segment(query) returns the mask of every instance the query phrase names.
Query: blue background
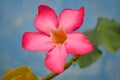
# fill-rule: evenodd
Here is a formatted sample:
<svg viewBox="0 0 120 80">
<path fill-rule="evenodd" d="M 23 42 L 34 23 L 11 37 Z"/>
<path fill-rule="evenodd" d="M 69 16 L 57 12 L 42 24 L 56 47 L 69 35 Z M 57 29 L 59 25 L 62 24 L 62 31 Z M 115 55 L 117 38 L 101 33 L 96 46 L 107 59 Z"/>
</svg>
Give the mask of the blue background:
<svg viewBox="0 0 120 80">
<path fill-rule="evenodd" d="M 40 4 L 44 4 L 49 6 L 53 8 L 56 11 L 57 15 L 65 8 L 79 9 L 82 6 L 86 7 L 85 8 L 85 19 L 83 24 L 79 31 L 83 31 L 94 28 L 96 26 L 97 20 L 100 17 L 105 17 L 109 19 L 114 19 L 120 22 L 120 0 L 0 0 L 0 76 L 2 76 L 5 70 L 9 68 L 14 68 L 18 66 L 26 65 L 30 67 L 35 74 L 42 77 L 49 73 L 50 71 L 45 67 L 44 63 L 45 53 L 43 52 L 37 52 L 25 51 L 21 46 L 21 41 L 23 33 L 27 31 L 37 31 L 34 27 L 34 20 L 37 13 L 37 8 Z M 82 69 L 81 69 L 75 64 L 70 67 L 70 68 L 60 75 L 53 79 L 54 80 L 102 80 L 120 80 L 120 51 L 116 52 L 116 54 L 113 54 L 109 52 L 103 48 L 100 49 L 103 51 L 103 55 L 101 59 L 100 59 L 94 64 L 89 67 Z"/>
</svg>

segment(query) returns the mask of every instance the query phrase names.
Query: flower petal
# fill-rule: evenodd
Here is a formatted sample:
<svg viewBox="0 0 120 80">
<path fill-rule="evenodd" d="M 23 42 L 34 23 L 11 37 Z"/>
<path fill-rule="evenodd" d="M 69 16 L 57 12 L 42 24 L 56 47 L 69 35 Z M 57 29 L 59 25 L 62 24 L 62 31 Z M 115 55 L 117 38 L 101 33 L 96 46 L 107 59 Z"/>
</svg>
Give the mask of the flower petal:
<svg viewBox="0 0 120 80">
<path fill-rule="evenodd" d="M 89 40 L 84 34 L 80 33 L 71 33 L 73 34 L 68 34 L 68 39 L 66 41 L 66 49 L 69 53 L 82 55 L 87 54 L 92 51 L 94 50 L 92 49 L 94 49 L 92 44 Z"/>
<path fill-rule="evenodd" d="M 60 15 L 59 28 L 63 28 L 67 33 L 70 33 L 74 31 L 79 28 L 82 24 L 84 17 L 84 7 L 82 7 L 78 10 L 66 9 L 62 11 L 62 13 Z"/>
<path fill-rule="evenodd" d="M 54 48 L 54 46 L 51 40 L 48 36 L 45 35 L 40 33 L 31 32 L 28 32 L 24 33 L 22 40 L 22 47 L 26 50 L 36 50 L 43 51 L 47 51 L 53 48 Z"/>
<path fill-rule="evenodd" d="M 64 45 L 57 45 L 53 50 L 49 51 L 47 55 L 46 56 L 45 63 L 48 69 L 49 68 L 52 72 L 59 73 L 64 71 L 64 67 L 66 60 L 67 53 Z"/>
<path fill-rule="evenodd" d="M 54 11 L 54 10 L 47 6 L 41 5 L 38 7 L 38 15 L 37 15 L 35 20 L 34 23 L 35 27 L 41 32 L 43 32 L 47 34 L 49 34 L 49 33 L 51 29 L 54 30 L 56 29 L 57 25 L 57 17 L 55 12 Z"/>
</svg>

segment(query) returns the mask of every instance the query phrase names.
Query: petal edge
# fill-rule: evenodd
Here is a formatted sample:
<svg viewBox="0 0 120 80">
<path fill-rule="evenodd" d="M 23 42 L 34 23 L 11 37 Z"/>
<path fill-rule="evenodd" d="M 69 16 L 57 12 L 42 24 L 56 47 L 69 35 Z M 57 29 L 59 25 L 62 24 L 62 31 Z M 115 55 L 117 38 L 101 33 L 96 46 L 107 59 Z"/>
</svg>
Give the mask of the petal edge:
<svg viewBox="0 0 120 80">
<path fill-rule="evenodd" d="M 23 34 L 22 43 L 22 47 L 26 50 L 39 51 L 47 51 L 53 48 L 54 48 L 54 46 L 52 42 L 49 37 L 43 34 L 35 32 L 26 32 Z"/>
<path fill-rule="evenodd" d="M 84 19 L 84 7 L 82 7 L 78 10 L 68 9 L 64 9 L 61 13 L 60 15 L 59 26 L 58 28 L 62 28 L 68 33 L 70 33 L 78 29 L 78 27 L 79 29 L 82 24 Z"/>
<path fill-rule="evenodd" d="M 38 14 L 37 14 L 35 19 L 34 24 L 37 30 L 44 33 L 49 34 L 51 29 L 55 30 L 57 28 L 58 20 L 57 21 L 57 16 L 53 9 L 49 7 L 44 5 L 40 5 L 38 8 Z"/>
<path fill-rule="evenodd" d="M 72 34 L 68 34 L 68 38 L 66 42 L 66 46 L 67 52 L 71 53 L 72 54 L 76 54 L 81 55 L 88 54 L 88 53 L 93 51 L 94 49 L 94 48 L 91 42 L 90 41 L 84 34 L 80 33 L 74 33 Z"/>
<path fill-rule="evenodd" d="M 67 53 L 64 45 L 60 46 L 55 47 L 53 50 L 52 50 L 48 52 L 46 56 L 45 63 L 48 69 L 49 69 L 53 72 L 58 73 L 60 73 L 64 71 L 64 66 L 66 61 Z"/>
</svg>

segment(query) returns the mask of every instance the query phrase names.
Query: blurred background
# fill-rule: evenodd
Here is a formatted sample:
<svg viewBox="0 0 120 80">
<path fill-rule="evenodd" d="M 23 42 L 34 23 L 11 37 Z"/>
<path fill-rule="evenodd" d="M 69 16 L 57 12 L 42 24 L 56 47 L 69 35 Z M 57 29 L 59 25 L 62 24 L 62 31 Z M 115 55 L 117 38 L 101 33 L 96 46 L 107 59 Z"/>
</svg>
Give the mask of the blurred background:
<svg viewBox="0 0 120 80">
<path fill-rule="evenodd" d="M 85 8 L 85 18 L 84 22 L 82 26 L 79 30 L 81 32 L 89 29 L 93 29 L 96 25 L 98 17 L 105 17 L 109 19 L 114 19 L 119 22 L 120 22 L 120 0 L 0 0 L 0 78 L 6 70 L 6 69 L 13 68 L 20 66 L 25 65 L 29 66 L 36 75 L 42 77 L 49 73 L 50 71 L 46 68 L 44 64 L 44 60 L 46 53 L 42 52 L 37 52 L 25 51 L 21 46 L 21 41 L 23 33 L 27 31 L 37 31 L 34 27 L 34 20 L 37 13 L 37 7 L 41 4 L 43 4 L 49 6 L 55 10 L 57 14 L 58 15 L 59 15 L 61 11 L 65 8 L 79 9 L 82 6 L 86 7 Z M 101 48 L 103 52 L 103 56 L 94 64 L 89 67 L 82 69 L 79 68 L 76 64 L 72 65 L 69 69 L 52 80 L 55 80 L 103 80 L 120 80 L 120 51 L 118 51 L 114 54 L 109 52 L 103 48 Z"/>
</svg>

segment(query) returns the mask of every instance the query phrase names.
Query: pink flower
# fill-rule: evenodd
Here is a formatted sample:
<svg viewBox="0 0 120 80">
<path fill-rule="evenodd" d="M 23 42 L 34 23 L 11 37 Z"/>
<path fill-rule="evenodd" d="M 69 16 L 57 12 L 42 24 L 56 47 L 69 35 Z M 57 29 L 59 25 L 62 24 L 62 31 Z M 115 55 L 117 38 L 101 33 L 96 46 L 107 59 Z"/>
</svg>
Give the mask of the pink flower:
<svg viewBox="0 0 120 80">
<path fill-rule="evenodd" d="M 76 55 L 82 55 L 87 54 L 92 51 L 94 49 L 92 44 L 86 36 L 82 33 L 78 32 L 73 32 L 76 30 L 81 26 L 83 21 L 84 15 L 84 7 L 82 7 L 78 10 L 69 9 L 69 8 L 63 10 L 60 15 L 59 18 L 59 22 L 58 19 L 54 10 L 49 7 L 44 5 L 40 5 L 38 8 L 38 13 L 34 22 L 35 28 L 39 31 L 37 32 L 25 32 L 23 36 L 22 43 L 23 48 L 26 50 L 31 50 L 36 51 L 34 50 L 43 51 L 48 51 L 46 55 L 45 62 L 46 65 L 52 72 L 59 73 L 64 71 L 64 67 L 66 60 L 67 55 L 70 53 Z"/>
</svg>

